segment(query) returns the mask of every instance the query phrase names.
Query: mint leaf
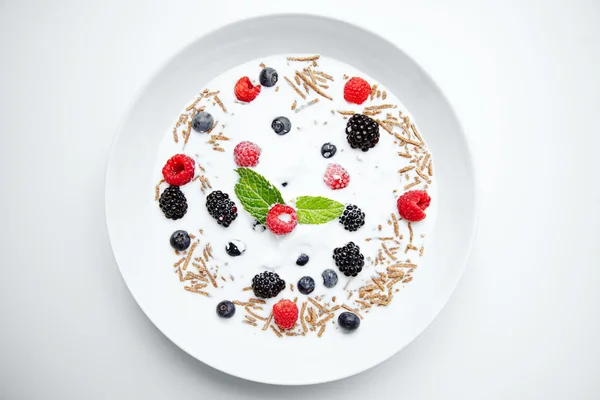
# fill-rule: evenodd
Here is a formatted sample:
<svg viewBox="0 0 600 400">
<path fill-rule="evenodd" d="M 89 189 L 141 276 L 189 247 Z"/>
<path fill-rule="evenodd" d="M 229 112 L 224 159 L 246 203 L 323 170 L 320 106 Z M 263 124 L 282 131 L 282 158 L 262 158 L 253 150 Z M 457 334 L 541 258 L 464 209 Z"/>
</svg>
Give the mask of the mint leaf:
<svg viewBox="0 0 600 400">
<path fill-rule="evenodd" d="M 330 221 L 340 216 L 345 208 L 344 205 L 334 200 L 332 200 L 324 197 L 303 196 L 296 198 L 296 210 L 298 217 L 298 222 L 302 224 L 322 224 Z"/>
<path fill-rule="evenodd" d="M 277 203 L 284 204 L 282 196 L 278 189 L 274 186 L 263 176 L 248 168 L 239 168 L 235 170 L 241 178 L 236 185 L 234 190 L 244 209 L 262 224 L 265 224 L 268 211 L 271 206 Z"/>
</svg>

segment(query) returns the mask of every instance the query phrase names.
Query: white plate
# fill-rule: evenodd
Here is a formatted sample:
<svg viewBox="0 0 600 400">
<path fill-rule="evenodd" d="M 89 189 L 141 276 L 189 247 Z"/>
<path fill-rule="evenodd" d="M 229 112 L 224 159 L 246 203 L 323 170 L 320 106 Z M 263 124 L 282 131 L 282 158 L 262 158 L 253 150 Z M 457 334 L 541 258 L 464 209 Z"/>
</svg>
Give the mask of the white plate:
<svg viewBox="0 0 600 400">
<path fill-rule="evenodd" d="M 430 324 L 446 303 L 461 277 L 473 238 L 476 219 L 474 169 L 463 132 L 449 104 L 431 79 L 414 61 L 388 41 L 367 31 L 341 21 L 306 15 L 278 15 L 243 21 L 220 29 L 195 41 L 170 59 L 137 95 L 117 132 L 108 164 L 106 182 L 106 218 L 112 248 L 124 279 L 136 301 L 151 320 L 169 339 L 197 359 L 222 371 L 243 378 L 264 383 L 293 385 L 319 383 L 340 379 L 361 372 L 382 362 L 409 344 Z M 255 58 L 282 53 L 317 53 L 330 56 L 364 71 L 396 94 L 416 119 L 435 158 L 435 171 L 438 184 L 438 214 L 432 240 L 427 243 L 427 254 L 414 280 L 390 308 L 369 314 L 369 329 L 360 329 L 351 335 L 325 335 L 321 338 L 289 338 L 282 340 L 257 330 L 232 330 L 231 325 L 215 318 L 213 301 L 192 301 L 170 270 L 156 260 L 152 245 L 152 219 L 156 217 L 153 172 L 158 147 L 164 133 L 182 107 L 205 83 L 225 70 Z"/>
</svg>

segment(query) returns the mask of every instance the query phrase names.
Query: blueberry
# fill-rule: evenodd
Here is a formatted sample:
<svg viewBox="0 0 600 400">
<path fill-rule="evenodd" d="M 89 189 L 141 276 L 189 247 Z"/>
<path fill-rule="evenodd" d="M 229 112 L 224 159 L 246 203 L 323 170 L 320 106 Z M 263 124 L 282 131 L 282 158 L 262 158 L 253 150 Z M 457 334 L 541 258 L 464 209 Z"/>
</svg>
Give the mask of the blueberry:
<svg viewBox="0 0 600 400">
<path fill-rule="evenodd" d="M 329 288 L 333 288 L 338 282 L 338 278 L 337 273 L 333 270 L 331 269 L 327 269 L 322 273 L 323 283 L 325 287 Z"/>
<path fill-rule="evenodd" d="M 208 112 L 200 111 L 193 117 L 192 122 L 192 126 L 195 131 L 200 132 L 206 132 L 212 128 L 214 123 L 214 119 L 212 115 Z"/>
<path fill-rule="evenodd" d="M 307 264 L 309 260 L 309 256 L 303 253 L 298 256 L 296 263 L 299 266 L 303 266 Z"/>
<path fill-rule="evenodd" d="M 275 85 L 277 83 L 278 79 L 278 74 L 276 70 L 272 68 L 268 67 L 265 67 L 260 73 L 259 78 L 260 84 L 267 87 L 271 87 Z"/>
<path fill-rule="evenodd" d="M 291 128 L 291 123 L 289 119 L 283 116 L 282 116 L 275 118 L 272 123 L 272 129 L 279 135 L 284 135 L 290 132 Z"/>
<path fill-rule="evenodd" d="M 177 230 L 171 235 L 170 242 L 171 246 L 176 250 L 181 251 L 185 251 L 190 245 L 191 240 L 189 235 L 186 231 L 182 230 Z"/>
<path fill-rule="evenodd" d="M 313 292 L 315 288 L 315 283 L 314 279 L 308 276 L 305 276 L 300 279 L 297 284 L 297 287 L 300 292 L 301 293 L 307 295 Z"/>
<path fill-rule="evenodd" d="M 227 254 L 233 257 L 239 256 L 241 255 L 245 252 L 246 248 L 245 244 L 242 242 L 238 240 L 233 240 L 227 244 L 225 248 Z"/>
<path fill-rule="evenodd" d="M 254 231 L 259 232 L 263 232 L 266 230 L 266 226 L 262 224 L 257 220 L 254 220 L 253 225 L 252 227 Z"/>
<path fill-rule="evenodd" d="M 218 315 L 223 318 L 231 318 L 235 313 L 235 305 L 230 301 L 225 300 L 225 301 L 220 302 L 217 306 L 216 310 Z"/>
<path fill-rule="evenodd" d="M 344 312 L 339 315 L 338 320 L 338 325 L 345 330 L 349 331 L 353 331 L 357 329 L 360 325 L 360 318 L 356 314 L 349 312 Z"/>
<path fill-rule="evenodd" d="M 286 187 L 288 184 L 288 182 L 283 182 L 282 185 L 284 187 Z"/>
<path fill-rule="evenodd" d="M 323 144 L 321 148 L 321 153 L 323 157 L 327 159 L 333 157 L 335 154 L 337 150 L 336 146 L 328 142 L 328 143 Z"/>
</svg>

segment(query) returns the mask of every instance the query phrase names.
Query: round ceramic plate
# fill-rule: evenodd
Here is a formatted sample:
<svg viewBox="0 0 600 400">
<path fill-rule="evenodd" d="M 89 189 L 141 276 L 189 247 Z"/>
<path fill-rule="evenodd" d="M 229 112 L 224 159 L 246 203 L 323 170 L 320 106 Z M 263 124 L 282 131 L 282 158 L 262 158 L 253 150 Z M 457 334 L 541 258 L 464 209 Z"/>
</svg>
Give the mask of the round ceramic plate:
<svg viewBox="0 0 600 400">
<path fill-rule="evenodd" d="M 398 352 L 412 341 L 430 324 L 446 303 L 461 277 L 473 237 L 476 218 L 474 172 L 464 134 L 448 102 L 427 74 L 409 57 L 388 41 L 363 29 L 340 21 L 307 15 L 278 15 L 243 21 L 227 26 L 197 40 L 171 58 L 137 95 L 117 132 L 108 164 L 106 182 L 106 219 L 113 252 L 125 281 L 137 302 L 154 324 L 172 341 L 195 358 L 219 370 L 242 378 L 265 383 L 295 385 L 325 382 L 347 377 L 373 367 Z M 153 229 L 157 206 L 153 198 L 156 178 L 154 171 L 158 149 L 164 134 L 182 107 L 210 80 L 224 71 L 251 60 L 277 54 L 320 54 L 337 59 L 365 72 L 398 96 L 418 123 L 435 158 L 435 174 L 438 184 L 437 219 L 427 246 L 427 253 L 410 285 L 399 293 L 390 307 L 368 314 L 368 329 L 360 329 L 350 335 L 329 335 L 279 339 L 258 329 L 240 329 L 213 316 L 215 303 L 183 291 L 171 268 L 156 256 Z"/>
</svg>

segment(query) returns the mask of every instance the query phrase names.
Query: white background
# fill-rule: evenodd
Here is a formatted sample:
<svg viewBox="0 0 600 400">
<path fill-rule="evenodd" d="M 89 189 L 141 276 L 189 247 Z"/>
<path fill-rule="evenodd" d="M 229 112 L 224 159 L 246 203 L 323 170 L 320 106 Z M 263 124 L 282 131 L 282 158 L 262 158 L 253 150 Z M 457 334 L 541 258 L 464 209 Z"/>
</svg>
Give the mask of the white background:
<svg viewBox="0 0 600 400">
<path fill-rule="evenodd" d="M 600 1 L 344 1 L 247 1 L 127 2 L 102 0 L 93 2 L 0 2 L 0 172 L 4 190 L 0 198 L 1 267 L 0 284 L 0 399 L 210 398 L 295 399 L 403 398 L 408 399 L 600 399 L 600 183 L 594 173 L 600 171 Z M 229 22 L 266 13 L 307 11 L 349 20 L 393 40 L 428 71 L 453 104 L 469 138 L 476 162 L 480 193 L 480 222 L 475 247 L 466 272 L 452 299 L 434 323 L 413 344 L 387 362 L 356 377 L 329 384 L 307 387 L 274 387 L 231 378 L 196 361 L 167 340 L 142 313 L 124 285 L 111 254 L 104 223 L 103 197 L 105 165 L 114 132 L 134 93 L 167 57 L 200 35 Z"/>
</svg>

